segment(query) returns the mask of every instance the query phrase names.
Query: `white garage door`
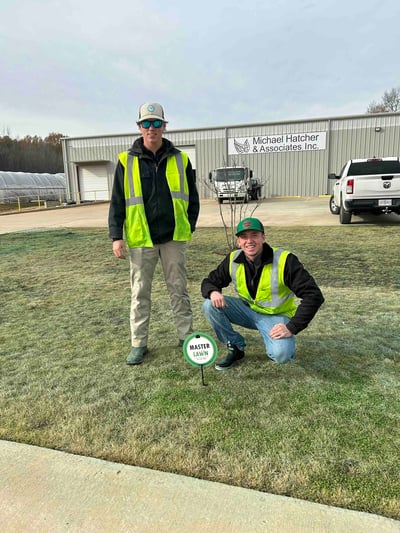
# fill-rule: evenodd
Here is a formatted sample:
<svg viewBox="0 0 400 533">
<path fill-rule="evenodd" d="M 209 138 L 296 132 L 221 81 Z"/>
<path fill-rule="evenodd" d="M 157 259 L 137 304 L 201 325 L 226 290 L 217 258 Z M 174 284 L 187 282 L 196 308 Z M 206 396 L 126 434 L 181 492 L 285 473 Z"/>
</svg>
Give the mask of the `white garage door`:
<svg viewBox="0 0 400 533">
<path fill-rule="evenodd" d="M 79 166 L 79 171 L 78 169 L 80 194 L 81 201 L 90 201 L 109 200 L 107 169 L 106 165 L 102 164 L 95 165 Z"/>
<path fill-rule="evenodd" d="M 196 151 L 194 146 L 177 146 L 177 148 L 187 153 L 191 162 L 193 170 L 194 169 L 196 169 Z"/>
</svg>

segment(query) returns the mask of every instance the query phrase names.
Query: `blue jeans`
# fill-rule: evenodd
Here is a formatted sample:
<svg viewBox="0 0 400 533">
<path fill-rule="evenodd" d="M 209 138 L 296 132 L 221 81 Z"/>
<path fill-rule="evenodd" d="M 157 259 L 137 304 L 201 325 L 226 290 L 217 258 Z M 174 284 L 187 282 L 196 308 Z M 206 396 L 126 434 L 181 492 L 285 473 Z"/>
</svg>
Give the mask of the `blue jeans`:
<svg viewBox="0 0 400 533">
<path fill-rule="evenodd" d="M 295 336 L 275 340 L 270 338 L 269 332 L 274 325 L 278 323 L 282 323 L 286 324 L 290 321 L 288 317 L 281 315 L 271 315 L 261 314 L 254 311 L 244 303 L 241 299 L 228 296 L 225 296 L 226 307 L 222 309 L 214 307 L 209 299 L 205 300 L 202 307 L 205 315 L 213 328 L 218 339 L 225 344 L 229 342 L 237 346 L 240 350 L 244 350 L 246 343 L 244 337 L 238 332 L 233 329 L 232 324 L 238 325 L 248 329 L 259 330 L 265 344 L 267 356 L 274 361 L 278 363 L 286 363 L 294 359 L 295 355 Z"/>
</svg>

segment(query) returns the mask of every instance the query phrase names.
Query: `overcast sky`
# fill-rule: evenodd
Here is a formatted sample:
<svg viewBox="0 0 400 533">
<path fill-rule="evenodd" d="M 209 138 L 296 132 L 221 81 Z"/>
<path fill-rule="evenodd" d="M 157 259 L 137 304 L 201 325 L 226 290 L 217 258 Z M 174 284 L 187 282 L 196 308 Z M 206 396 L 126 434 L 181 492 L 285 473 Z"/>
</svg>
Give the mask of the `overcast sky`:
<svg viewBox="0 0 400 533">
<path fill-rule="evenodd" d="M 170 129 L 192 128 L 337 116 L 365 113 L 371 101 L 380 101 L 385 91 L 400 86 L 399 65 L 399 34 L 400 0 L 150 0 L 2 0 L 0 7 L 0 135 L 7 134 L 14 138 L 30 135 L 46 136 L 51 132 L 74 136 L 137 132 L 136 123 L 139 105 L 146 101 L 157 101 L 163 104 Z"/>
</svg>

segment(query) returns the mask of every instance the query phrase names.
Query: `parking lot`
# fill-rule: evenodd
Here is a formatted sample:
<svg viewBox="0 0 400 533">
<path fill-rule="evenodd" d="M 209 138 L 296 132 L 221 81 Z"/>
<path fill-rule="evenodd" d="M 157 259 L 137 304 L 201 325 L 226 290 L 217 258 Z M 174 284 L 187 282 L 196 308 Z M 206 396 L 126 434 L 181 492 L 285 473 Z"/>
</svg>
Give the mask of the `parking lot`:
<svg viewBox="0 0 400 533">
<path fill-rule="evenodd" d="M 215 200 L 202 200 L 201 205 L 198 227 L 223 227 L 222 216 L 223 215 L 225 222 L 229 227 L 232 214 L 236 221 L 246 216 L 255 216 L 261 219 L 266 226 L 339 226 L 339 217 L 331 214 L 328 205 L 329 196 L 322 197 L 282 198 L 272 198 L 264 199 L 258 202 L 253 201 L 246 204 L 233 204 L 225 203 L 221 205 Z M 0 234 L 32 230 L 78 227 L 107 227 L 107 223 L 109 204 L 105 202 L 96 204 L 84 205 L 42 210 L 34 210 L 4 215 L 0 215 Z M 400 224 L 400 216 L 393 214 L 375 216 L 371 215 L 353 216 L 351 225 L 347 226 L 371 224 L 382 226 Z"/>
</svg>

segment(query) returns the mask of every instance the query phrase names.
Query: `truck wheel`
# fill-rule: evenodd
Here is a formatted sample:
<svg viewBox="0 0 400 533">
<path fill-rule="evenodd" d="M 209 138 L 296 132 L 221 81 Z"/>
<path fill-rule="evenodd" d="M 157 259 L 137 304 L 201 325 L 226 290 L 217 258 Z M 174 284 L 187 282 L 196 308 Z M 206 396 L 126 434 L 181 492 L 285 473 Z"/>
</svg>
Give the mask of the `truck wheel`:
<svg viewBox="0 0 400 533">
<path fill-rule="evenodd" d="M 348 211 L 344 209 L 343 202 L 341 202 L 340 210 L 339 215 L 340 219 L 339 219 L 341 224 L 350 224 L 352 215 L 351 211 Z"/>
<path fill-rule="evenodd" d="M 246 194 L 244 198 L 244 203 L 247 204 L 248 202 L 248 194 Z"/>
<path fill-rule="evenodd" d="M 334 195 L 332 195 L 329 200 L 329 204 L 330 212 L 335 215 L 339 215 L 340 209 L 341 208 L 337 205 L 336 204 L 334 200 Z"/>
<path fill-rule="evenodd" d="M 218 203 L 221 204 L 223 203 L 223 198 L 218 198 Z"/>
</svg>

